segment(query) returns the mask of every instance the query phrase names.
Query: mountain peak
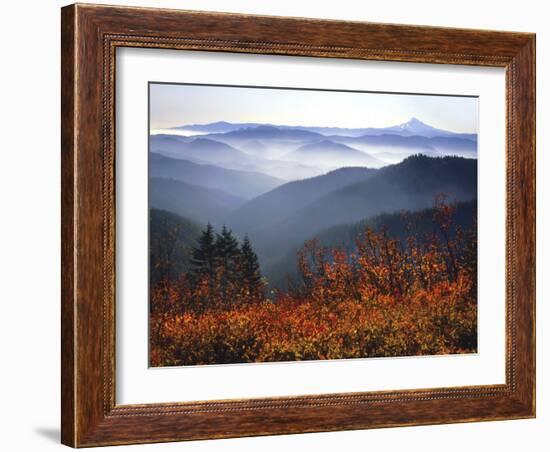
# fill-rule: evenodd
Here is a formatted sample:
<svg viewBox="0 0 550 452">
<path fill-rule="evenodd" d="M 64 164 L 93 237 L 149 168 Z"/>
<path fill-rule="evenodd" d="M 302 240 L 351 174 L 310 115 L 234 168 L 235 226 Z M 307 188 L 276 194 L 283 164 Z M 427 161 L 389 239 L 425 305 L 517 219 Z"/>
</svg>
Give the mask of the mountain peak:
<svg viewBox="0 0 550 452">
<path fill-rule="evenodd" d="M 401 133 L 405 133 L 409 135 L 432 136 L 436 133 L 440 133 L 444 134 L 448 132 L 446 132 L 438 129 L 432 126 L 427 124 L 415 117 L 411 117 L 411 119 L 406 122 L 393 127 L 393 130 Z"/>
<path fill-rule="evenodd" d="M 415 117 L 410 117 L 412 118 L 408 121 L 404 123 L 399 125 L 398 127 L 405 129 L 416 128 L 427 128 L 431 129 L 434 128 L 430 126 Z"/>
<path fill-rule="evenodd" d="M 427 125 L 416 117 L 411 117 L 411 119 L 405 124 L 416 125 Z"/>
</svg>

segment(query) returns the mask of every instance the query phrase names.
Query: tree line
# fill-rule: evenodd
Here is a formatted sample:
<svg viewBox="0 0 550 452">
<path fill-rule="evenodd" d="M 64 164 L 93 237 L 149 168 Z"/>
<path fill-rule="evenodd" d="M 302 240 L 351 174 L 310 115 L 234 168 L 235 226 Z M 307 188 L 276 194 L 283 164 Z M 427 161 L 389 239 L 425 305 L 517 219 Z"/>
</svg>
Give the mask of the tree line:
<svg viewBox="0 0 550 452">
<path fill-rule="evenodd" d="M 202 282 L 211 285 L 215 280 L 220 286 L 223 298 L 227 299 L 229 288 L 237 284 L 244 288 L 251 298 L 258 299 L 263 297 L 264 284 L 257 256 L 252 247 L 249 237 L 245 235 L 241 246 L 230 229 L 223 225 L 220 233 L 215 233 L 213 226 L 209 222 L 198 239 L 198 246 L 193 248 L 192 252 L 190 278 L 196 283 Z"/>
</svg>

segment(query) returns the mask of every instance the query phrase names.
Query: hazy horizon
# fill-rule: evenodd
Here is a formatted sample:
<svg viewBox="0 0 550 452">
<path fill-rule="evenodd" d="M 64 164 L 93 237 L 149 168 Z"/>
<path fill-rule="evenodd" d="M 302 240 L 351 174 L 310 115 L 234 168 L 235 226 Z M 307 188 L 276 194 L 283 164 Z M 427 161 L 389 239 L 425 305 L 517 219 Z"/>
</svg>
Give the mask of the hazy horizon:
<svg viewBox="0 0 550 452">
<path fill-rule="evenodd" d="M 293 126 L 353 128 L 373 127 L 377 128 L 394 126 L 416 118 L 426 124 L 443 130 L 461 133 L 478 133 L 478 98 L 421 94 L 403 94 L 368 92 L 335 91 L 255 87 L 247 87 L 150 83 L 150 130 L 171 128 L 179 126 L 220 122 L 237 123 L 256 123 Z"/>
</svg>

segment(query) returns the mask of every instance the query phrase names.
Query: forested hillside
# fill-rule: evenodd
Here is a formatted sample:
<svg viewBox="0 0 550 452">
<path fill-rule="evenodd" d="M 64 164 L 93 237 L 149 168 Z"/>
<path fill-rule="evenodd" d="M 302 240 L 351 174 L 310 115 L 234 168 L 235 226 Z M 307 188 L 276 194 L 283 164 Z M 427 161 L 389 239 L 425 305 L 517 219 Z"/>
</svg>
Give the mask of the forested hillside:
<svg viewBox="0 0 550 452">
<path fill-rule="evenodd" d="M 301 126 L 222 121 L 178 126 L 150 136 L 149 150 L 150 365 L 155 366 L 190 365 L 468 353 L 477 352 L 477 135 L 437 129 L 414 118 L 391 127 L 345 127 Z"/>
</svg>

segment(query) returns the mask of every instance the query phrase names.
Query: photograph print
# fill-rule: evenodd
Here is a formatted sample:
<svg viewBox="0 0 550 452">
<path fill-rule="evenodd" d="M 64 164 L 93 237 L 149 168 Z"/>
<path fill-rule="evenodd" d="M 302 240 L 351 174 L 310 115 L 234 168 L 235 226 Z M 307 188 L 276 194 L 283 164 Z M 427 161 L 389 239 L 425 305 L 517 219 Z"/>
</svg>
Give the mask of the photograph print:
<svg viewBox="0 0 550 452">
<path fill-rule="evenodd" d="M 463 96 L 239 86 L 162 83 L 150 82 L 149 87 L 149 366 L 155 367 L 464 354 L 477 353 L 477 201 L 478 97 Z"/>
</svg>

